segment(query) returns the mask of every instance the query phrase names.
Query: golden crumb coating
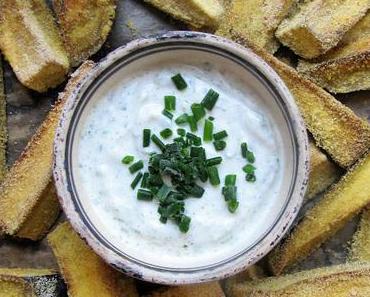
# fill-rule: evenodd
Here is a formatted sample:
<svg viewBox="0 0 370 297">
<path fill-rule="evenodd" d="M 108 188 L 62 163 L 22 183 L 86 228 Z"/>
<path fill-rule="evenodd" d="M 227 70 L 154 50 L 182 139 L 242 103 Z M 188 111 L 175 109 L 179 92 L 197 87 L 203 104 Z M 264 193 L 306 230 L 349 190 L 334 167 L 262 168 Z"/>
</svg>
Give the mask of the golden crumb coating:
<svg viewBox="0 0 370 297">
<path fill-rule="evenodd" d="M 8 137 L 7 126 L 6 104 L 6 100 L 4 88 L 4 82 L 3 75 L 2 62 L 0 57 L 0 181 L 2 181 L 7 171 L 6 156 L 6 149 Z"/>
<path fill-rule="evenodd" d="M 44 0 L 0 0 L 0 49 L 12 67 L 17 77 L 23 85 L 36 91 L 43 92 L 50 88 L 54 87 L 63 82 L 69 69 L 69 61 L 56 25 L 51 12 L 47 6 Z"/>
<path fill-rule="evenodd" d="M 313 61 L 300 61 L 298 67 L 298 71 L 322 87 L 333 93 L 345 93 L 362 90 L 370 89 L 370 13 L 366 13 L 368 14 L 361 20 L 349 31 L 346 34 L 338 45 L 338 46 L 331 50 L 326 54 Z"/>
<path fill-rule="evenodd" d="M 164 288 L 153 292 L 146 297 L 195 297 L 193 296 L 200 297 L 225 297 L 222 288 L 218 282 L 213 282 L 211 283 L 199 284 Z"/>
<path fill-rule="evenodd" d="M 116 10 L 115 0 L 53 0 L 53 5 L 61 32 L 64 43 L 66 49 L 72 66 L 77 66 L 99 50 L 106 40 L 112 26 L 115 15 L 115 8 Z"/>
<path fill-rule="evenodd" d="M 370 210 L 368 209 L 363 211 L 359 225 L 357 230 L 353 237 L 353 241 L 350 248 L 349 257 L 348 257 L 350 261 L 357 261 L 370 262 Z"/>
<path fill-rule="evenodd" d="M 296 13 L 282 22 L 276 32 L 276 35 L 283 44 L 289 47 L 298 55 L 307 59 L 318 57 L 337 45 L 347 31 L 351 29 L 366 13 L 370 6 L 369 0 L 313 0 L 303 2 Z"/>
<path fill-rule="evenodd" d="M 231 291 L 230 297 L 325 297 L 361 297 L 370 296 L 370 264 L 362 264 L 354 263 L 349 264 L 333 266 L 305 271 L 285 276 L 268 278 L 256 281 L 240 283 L 234 285 Z"/>
<path fill-rule="evenodd" d="M 98 255 L 94 253 L 72 228 L 68 221 L 61 224 L 52 232 L 48 236 L 48 241 L 57 260 L 61 272 L 64 279 L 67 284 L 69 297 L 85 297 L 89 296 L 110 297 L 116 297 L 120 296 L 129 297 L 138 297 L 133 279 L 129 279 L 124 276 L 104 262 Z"/>
<path fill-rule="evenodd" d="M 365 158 L 360 161 L 352 168 L 347 173 L 335 186 L 331 188 L 317 204 L 306 213 L 304 217 L 293 230 L 283 243 L 276 247 L 270 255 L 269 260 L 272 270 L 275 275 L 279 275 L 285 270 L 306 257 L 317 248 L 326 240 L 332 236 L 346 224 L 351 219 L 370 203 L 370 152 Z"/>
<path fill-rule="evenodd" d="M 216 34 L 221 36 L 230 38 L 231 37 L 229 29 L 232 27 L 233 31 L 255 45 L 266 50 L 271 53 L 273 53 L 279 48 L 279 43 L 276 39 L 274 33 L 280 23 L 288 14 L 295 5 L 298 0 L 234 0 L 222 20 Z"/>
<path fill-rule="evenodd" d="M 232 290 L 235 285 L 247 281 L 249 281 L 261 279 L 266 277 L 265 273 L 261 267 L 256 265 L 252 265 L 242 272 L 241 272 L 234 276 L 228 278 L 224 280 L 224 286 L 226 296 L 230 296 Z"/>
<path fill-rule="evenodd" d="M 323 192 L 340 177 L 341 173 L 342 173 L 340 169 L 312 142 L 310 142 L 310 170 L 309 181 L 307 191 L 305 197 L 307 199 L 311 199 Z"/>
<path fill-rule="evenodd" d="M 54 107 L 49 113 L 39 129 L 31 139 L 20 157 L 10 169 L 0 187 L 0 226 L 1 230 L 10 235 L 25 235 L 26 230 L 33 230 L 31 235 L 26 237 L 40 237 L 35 232 L 36 229 L 44 233 L 45 227 L 50 225 L 54 221 L 59 208 L 55 200 L 41 202 L 41 198 L 52 199 L 47 188 L 50 184 L 51 180 L 53 159 L 53 146 L 55 130 L 59 121 L 65 100 L 76 87 L 81 80 L 90 71 L 94 64 L 86 61 L 72 77 L 66 88 L 65 92 L 61 94 L 59 100 Z M 47 213 L 43 211 L 44 203 L 55 208 L 54 210 L 48 209 Z M 44 216 L 37 219 L 32 217 L 34 213 L 40 215 L 40 210 Z M 25 226 L 26 221 L 32 222 L 37 224 L 37 226 Z M 50 216 L 48 220 L 44 215 L 48 213 Z"/>
<path fill-rule="evenodd" d="M 194 28 L 198 29 L 202 28 L 213 29 L 217 28 L 220 20 L 225 10 L 224 4 L 227 3 L 225 0 L 143 0 L 146 2 L 174 18 L 184 22 Z"/>
</svg>

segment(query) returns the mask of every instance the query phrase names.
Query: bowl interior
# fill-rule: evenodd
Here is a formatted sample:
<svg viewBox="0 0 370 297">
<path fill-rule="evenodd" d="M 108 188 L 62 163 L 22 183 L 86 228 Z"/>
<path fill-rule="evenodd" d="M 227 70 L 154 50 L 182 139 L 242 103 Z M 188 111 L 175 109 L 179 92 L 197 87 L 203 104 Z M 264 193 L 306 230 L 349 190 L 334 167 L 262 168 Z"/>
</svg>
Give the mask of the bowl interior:
<svg viewBox="0 0 370 297">
<path fill-rule="evenodd" d="M 252 56 L 242 57 L 231 52 L 224 47 L 196 42 L 178 40 L 174 42 L 159 42 L 122 55 L 116 53 L 101 63 L 102 69 L 95 79 L 89 81 L 83 92 L 79 93 L 73 113 L 69 111 L 71 120 L 67 124 L 64 156 L 66 161 L 64 168 L 69 191 L 75 208 L 96 244 L 123 260 L 123 267 L 129 263 L 159 271 L 175 271 L 181 273 L 185 273 L 218 267 L 254 251 L 258 252 L 258 246 L 270 236 L 272 231 L 283 218 L 295 190 L 297 175 L 300 165 L 298 146 L 296 120 L 287 106 L 277 82 L 266 77 L 266 72 L 261 71 L 261 62 L 253 60 Z M 145 257 L 138 257 L 125 251 L 125 247 L 113 235 L 94 207 L 92 202 L 79 182 L 78 165 L 79 136 L 86 120 L 94 106 L 112 90 L 119 81 L 123 82 L 133 74 L 144 69 L 149 69 L 155 65 L 168 63 L 195 65 L 207 63 L 211 65 L 220 65 L 232 73 L 239 77 L 244 86 L 251 90 L 262 104 L 264 112 L 268 114 L 274 131 L 282 144 L 279 148 L 284 175 L 278 188 L 279 194 L 274 202 L 263 207 L 256 218 L 257 232 L 251 230 L 250 235 L 243 248 L 234 250 L 228 257 L 220 258 L 212 263 L 200 263 L 196 266 L 188 263 L 178 263 L 161 266 Z M 235 121 L 240 116 L 235 109 Z M 102 253 L 101 249 L 97 247 L 98 253 Z M 61 197 L 62 200 L 70 198 Z"/>
</svg>

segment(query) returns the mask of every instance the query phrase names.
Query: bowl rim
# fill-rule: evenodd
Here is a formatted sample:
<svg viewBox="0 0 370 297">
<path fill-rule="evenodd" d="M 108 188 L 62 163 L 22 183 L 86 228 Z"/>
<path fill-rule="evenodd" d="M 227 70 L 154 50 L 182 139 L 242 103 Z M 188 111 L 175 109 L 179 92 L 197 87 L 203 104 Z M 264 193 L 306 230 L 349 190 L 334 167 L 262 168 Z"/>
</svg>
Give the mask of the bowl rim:
<svg viewBox="0 0 370 297">
<path fill-rule="evenodd" d="M 261 58 L 250 49 L 237 44 L 229 40 L 212 34 L 186 31 L 173 31 L 132 41 L 126 45 L 118 48 L 110 53 L 93 67 L 89 73 L 69 96 L 67 97 L 57 129 L 54 144 L 54 162 L 53 175 L 59 200 L 65 213 L 73 228 L 88 244 L 94 251 L 113 267 L 135 278 L 157 283 L 172 285 L 206 282 L 227 277 L 237 273 L 255 263 L 270 251 L 286 233 L 296 217 L 301 206 L 308 182 L 309 164 L 308 138 L 306 128 L 292 95 L 278 74 Z M 155 269 L 122 257 L 101 243 L 92 230 L 86 224 L 76 202 L 76 198 L 71 192 L 71 186 L 68 180 L 68 159 L 65 155 L 72 116 L 75 112 L 77 104 L 89 86 L 107 69 L 115 62 L 130 54 L 144 50 L 150 46 L 155 45 L 161 46 L 173 42 L 196 43 L 206 47 L 215 47 L 232 53 L 255 67 L 266 81 L 273 86 L 275 91 L 282 101 L 284 110 L 290 117 L 292 133 L 295 138 L 294 143 L 297 155 L 296 161 L 297 165 L 295 181 L 291 194 L 280 216 L 270 230 L 250 251 L 246 251 L 218 266 L 189 271 L 180 271 L 165 269 Z"/>
</svg>

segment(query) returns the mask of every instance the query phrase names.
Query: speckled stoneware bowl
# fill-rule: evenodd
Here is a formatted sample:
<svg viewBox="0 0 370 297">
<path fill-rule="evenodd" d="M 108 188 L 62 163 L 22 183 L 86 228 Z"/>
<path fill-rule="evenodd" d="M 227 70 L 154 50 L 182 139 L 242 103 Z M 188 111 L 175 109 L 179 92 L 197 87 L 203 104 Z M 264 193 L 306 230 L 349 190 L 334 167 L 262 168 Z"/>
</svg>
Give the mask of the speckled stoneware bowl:
<svg viewBox="0 0 370 297">
<path fill-rule="evenodd" d="M 286 233 L 299 211 L 305 191 L 308 177 L 308 150 L 306 130 L 292 96 L 279 76 L 260 58 L 250 50 L 225 39 L 204 33 L 186 32 L 170 32 L 164 35 L 134 41 L 114 51 L 96 65 L 87 77 L 68 99 L 56 134 L 55 145 L 55 163 L 54 176 L 59 197 L 63 208 L 74 229 L 84 238 L 94 251 L 108 263 L 119 270 L 131 276 L 148 281 L 165 284 L 184 284 L 210 281 L 227 277 L 241 271 L 256 262 L 268 253 Z M 246 77 L 249 84 L 257 88 L 267 103 L 272 114 L 277 122 L 284 141 L 285 177 L 281 195 L 285 200 L 274 221 L 253 245 L 247 247 L 241 252 L 221 261 L 205 267 L 193 267 L 177 269 L 156 266 L 131 257 L 112 243 L 89 206 L 91 202 L 77 191 L 78 180 L 74 174 L 76 166 L 75 149 L 79 131 L 86 115 L 91 107 L 91 102 L 98 99 L 93 95 L 98 88 L 119 71 L 122 75 L 129 75 L 132 69 L 144 69 L 148 61 L 173 58 L 184 63 L 190 57 L 206 57 L 216 63 L 221 62 L 239 71 L 240 75 Z"/>
</svg>

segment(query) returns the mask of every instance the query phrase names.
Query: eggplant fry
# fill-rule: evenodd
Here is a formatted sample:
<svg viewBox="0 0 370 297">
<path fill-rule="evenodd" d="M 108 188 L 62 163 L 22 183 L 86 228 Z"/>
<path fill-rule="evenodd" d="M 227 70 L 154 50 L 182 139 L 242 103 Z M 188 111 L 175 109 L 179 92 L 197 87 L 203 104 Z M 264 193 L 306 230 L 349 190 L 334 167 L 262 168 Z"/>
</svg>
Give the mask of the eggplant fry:
<svg viewBox="0 0 370 297">
<path fill-rule="evenodd" d="M 72 228 L 68 222 L 64 222 L 58 226 L 55 230 L 48 235 L 48 241 L 56 258 L 64 279 L 67 284 L 69 297 L 83 297 L 88 296 L 111 297 L 121 296 L 130 297 L 134 297 L 138 296 L 133 279 L 127 278 L 104 262 L 99 256 L 94 253 Z"/>
<path fill-rule="evenodd" d="M 255 45 L 266 50 L 271 53 L 274 53 L 280 45 L 274 34 L 279 24 L 288 14 L 295 5 L 297 1 L 295 0 L 234 0 L 229 8 L 226 12 L 224 17 L 221 22 L 216 34 L 224 37 L 231 38 L 229 29 L 233 27 L 233 31 Z"/>
<path fill-rule="evenodd" d="M 369 209 L 362 212 L 360 223 L 358 229 L 353 237 L 353 241 L 351 245 L 351 248 L 349 252 L 349 261 L 357 261 L 370 262 L 370 211 Z"/>
<path fill-rule="evenodd" d="M 200 284 L 174 287 L 170 287 L 155 291 L 145 297 L 195 297 L 193 296 L 200 297 L 225 297 L 222 288 L 218 282 L 213 282 L 211 283 Z"/>
<path fill-rule="evenodd" d="M 339 167 L 334 164 L 313 142 L 310 142 L 310 173 L 308 186 L 306 194 L 304 199 L 311 199 L 323 192 L 332 184 L 337 180 L 338 180 L 342 172 Z"/>
<path fill-rule="evenodd" d="M 43 92 L 50 88 L 54 87 L 63 82 L 69 69 L 69 61 L 56 25 L 51 12 L 47 6 L 44 0 L 0 0 L 0 48 L 12 67 L 17 77 L 23 85 L 39 92 Z"/>
<path fill-rule="evenodd" d="M 313 136 L 317 145 L 325 150 L 333 160 L 341 166 L 345 168 L 349 167 L 364 155 L 370 147 L 370 126 L 366 121 L 360 118 L 349 108 L 345 106 L 324 90 L 309 80 L 298 74 L 295 69 L 287 65 L 265 51 L 260 49 L 238 35 L 233 33 L 231 29 L 233 39 L 243 45 L 250 47 L 272 67 L 281 77 L 293 95 L 303 117 L 307 127 Z"/>
<path fill-rule="evenodd" d="M 47 296 L 60 297 L 64 296 L 65 290 L 63 282 L 56 272 L 48 269 L 24 269 L 16 268 L 14 269 L 0 268 L 0 297 L 23 297 L 27 296 L 38 297 L 44 297 L 47 291 Z"/>
<path fill-rule="evenodd" d="M 198 29 L 200 28 L 213 29 L 217 28 L 218 25 L 225 10 L 224 7 L 224 1 L 216 0 L 143 0 L 146 2 L 174 18 L 184 22 L 194 28 Z"/>
<path fill-rule="evenodd" d="M 34 136 L 33 136 L 22 154 L 9 171 L 0 187 L 0 229 L 9 235 L 25 236 L 28 238 L 40 238 L 40 234 L 35 234 L 35 230 L 39 230 L 44 233 L 46 227 L 53 223 L 59 208 L 59 206 L 54 210 L 48 209 L 49 218 L 45 217 L 46 213 L 42 208 L 47 204 L 50 206 L 57 204 L 52 202 L 40 202 L 42 198 L 52 199 L 48 192 L 47 188 L 51 181 L 53 156 L 53 147 L 54 135 L 64 103 L 69 94 L 74 91 L 80 82 L 95 64 L 92 62 L 85 62 L 73 75 L 66 88 L 64 93 L 61 94 L 58 101 Z M 26 226 L 25 224 L 29 219 L 36 226 Z M 35 213 L 39 215 L 41 211 L 44 216 L 37 218 L 32 218 Z M 42 209 L 34 209 L 38 206 Z M 31 231 L 29 235 L 25 233 Z"/>
<path fill-rule="evenodd" d="M 69 56 L 70 62 L 73 67 L 77 66 L 99 50 L 105 42 L 110 31 L 115 17 L 115 8 L 116 10 L 115 0 L 53 0 L 53 7 L 58 21 L 65 47 Z"/>
<path fill-rule="evenodd" d="M 6 100 L 4 86 L 4 80 L 3 76 L 2 61 L 0 56 L 0 183 L 3 179 L 7 171 L 6 156 L 6 149 L 8 137 L 7 126 L 6 104 Z"/>
<path fill-rule="evenodd" d="M 307 59 L 318 57 L 337 45 L 347 31 L 351 29 L 366 13 L 370 7 L 369 0 L 314 0 L 303 2 L 296 13 L 282 22 L 276 32 L 277 38 L 285 45 L 289 47 L 298 55 Z"/>
<path fill-rule="evenodd" d="M 333 266 L 305 271 L 289 275 L 278 277 L 273 277 L 255 281 L 236 284 L 232 287 L 230 297 L 312 297 L 333 296 L 337 297 L 362 296 L 370 296 L 370 264 L 351 263 L 349 264 Z"/>
<path fill-rule="evenodd" d="M 354 26 L 343 38 L 337 47 L 331 50 L 326 54 L 311 62 L 301 60 L 298 66 L 298 71 L 303 75 L 307 77 L 322 87 L 333 93 L 345 93 L 362 90 L 370 89 L 370 12 L 365 17 Z"/>
<path fill-rule="evenodd" d="M 285 270 L 306 257 L 317 248 L 326 240 L 332 236 L 346 224 L 351 219 L 370 203 L 370 152 L 366 157 L 360 161 L 352 168 L 347 173 L 335 186 L 331 188 L 317 204 L 312 209 L 307 212 L 302 220 L 293 230 L 286 240 L 274 249 L 269 258 L 270 265 L 272 270 L 275 275 L 279 275 Z"/>
</svg>

